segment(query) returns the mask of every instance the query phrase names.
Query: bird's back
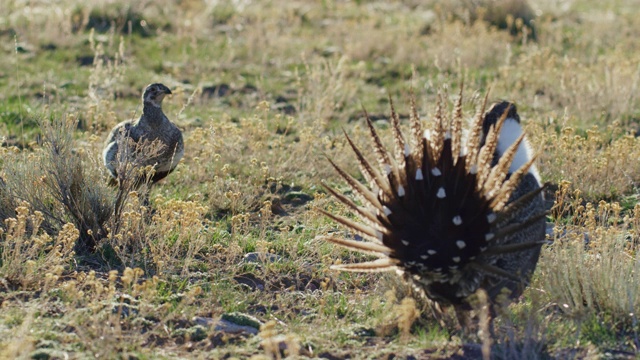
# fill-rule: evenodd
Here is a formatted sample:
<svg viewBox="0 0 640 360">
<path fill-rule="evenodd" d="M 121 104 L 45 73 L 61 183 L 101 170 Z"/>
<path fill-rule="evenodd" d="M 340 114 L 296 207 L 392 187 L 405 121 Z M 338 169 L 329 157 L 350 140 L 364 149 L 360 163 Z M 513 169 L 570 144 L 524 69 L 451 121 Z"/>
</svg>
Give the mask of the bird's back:
<svg viewBox="0 0 640 360">
<path fill-rule="evenodd" d="M 151 180 L 155 182 L 167 176 L 177 165 L 184 153 L 184 143 L 182 133 L 177 126 L 167 119 L 157 126 L 152 126 L 142 118 L 136 121 L 127 120 L 120 123 L 113 128 L 106 141 L 103 153 L 104 161 L 113 177 L 118 177 L 113 164 L 117 161 L 118 149 L 122 146 L 121 142 L 133 140 L 131 145 L 139 148 L 130 148 L 128 154 L 136 154 L 139 166 L 155 166 L 155 172 Z M 136 150 L 141 150 L 148 154 L 142 154 Z"/>
</svg>

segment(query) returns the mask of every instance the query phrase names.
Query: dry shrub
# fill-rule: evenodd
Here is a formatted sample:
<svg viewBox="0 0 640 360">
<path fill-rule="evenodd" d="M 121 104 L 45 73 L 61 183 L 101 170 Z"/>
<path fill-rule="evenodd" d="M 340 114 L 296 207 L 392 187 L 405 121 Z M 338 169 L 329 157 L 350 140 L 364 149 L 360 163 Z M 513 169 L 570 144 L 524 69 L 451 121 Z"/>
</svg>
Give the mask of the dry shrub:
<svg viewBox="0 0 640 360">
<path fill-rule="evenodd" d="M 396 296 L 404 296 L 403 290 L 410 289 L 403 283 L 399 283 L 401 289 L 393 288 L 384 293 L 385 301 L 381 312 L 382 320 L 377 326 L 376 331 L 380 336 L 388 336 L 394 333 L 398 332 L 401 338 L 404 342 L 408 342 L 411 337 L 411 331 L 414 324 L 420 317 L 425 308 L 424 304 L 425 298 L 419 297 L 413 297 L 414 293 L 400 299 Z"/>
<path fill-rule="evenodd" d="M 634 58 L 628 58 L 625 54 L 614 55 L 610 58 L 597 61 L 586 61 L 582 58 L 583 54 L 570 55 L 557 53 L 549 47 L 539 48 L 529 47 L 525 53 L 513 59 L 512 63 L 501 69 L 501 74 L 506 80 L 497 84 L 497 91 L 512 97 L 517 96 L 528 101 L 531 107 L 538 110 L 563 109 L 568 110 L 573 118 L 571 125 L 583 127 L 587 124 L 598 123 L 602 124 L 614 120 L 625 121 L 636 114 L 638 99 L 636 95 L 640 84 L 640 61 Z"/>
<path fill-rule="evenodd" d="M 557 132 L 552 128 L 543 129 L 539 124 L 530 123 L 528 127 L 533 139 L 532 143 L 544 150 L 539 157 L 539 165 L 543 178 L 553 182 L 567 181 L 571 183 L 573 187 L 582 191 L 587 199 L 614 198 L 633 193 L 640 180 L 640 164 L 637 160 L 640 156 L 640 140 L 632 135 L 623 133 L 623 129 L 618 122 L 614 122 L 605 128 L 594 126 L 583 132 L 571 127 L 563 127 Z"/>
<path fill-rule="evenodd" d="M 124 77 L 126 69 L 124 40 L 121 36 L 116 49 L 115 40 L 115 35 L 112 31 L 108 37 L 95 37 L 93 29 L 89 35 L 89 45 L 94 55 L 93 62 L 89 79 L 87 97 L 87 112 L 83 115 L 81 124 L 84 129 L 89 129 L 93 131 L 103 131 L 114 125 L 118 120 L 113 108 L 113 100 L 118 89 L 118 85 L 123 83 Z"/>
<path fill-rule="evenodd" d="M 415 322 L 420 315 L 419 311 L 416 307 L 416 301 L 410 297 L 405 297 L 397 307 L 398 317 L 398 328 L 401 334 L 401 337 L 406 341 L 410 338 L 410 334 L 413 323 Z"/>
<path fill-rule="evenodd" d="M 365 65 L 372 64 L 376 69 L 375 77 L 402 64 L 408 69 L 413 65 L 428 69 L 434 74 L 459 73 L 461 68 L 484 69 L 492 69 L 507 63 L 511 56 L 512 39 L 508 33 L 501 31 L 482 22 L 466 23 L 462 21 L 444 21 L 435 26 L 430 19 L 429 12 L 425 12 L 414 14 L 412 10 L 405 18 L 396 20 L 404 25 L 401 27 L 381 25 L 375 14 L 371 14 L 371 18 L 360 25 L 362 31 L 336 34 L 333 37 L 338 39 L 342 54 L 352 61 L 360 61 L 358 70 L 362 71 L 362 75 L 355 72 L 354 76 L 365 78 L 372 75 L 365 71 Z M 388 78 L 384 82 L 396 83 L 398 79 Z M 327 30 L 338 32 L 343 31 L 339 29 Z M 426 32 L 425 27 L 431 29 Z"/>
<path fill-rule="evenodd" d="M 15 29 L 19 35 L 21 42 L 26 40 L 30 42 L 55 40 L 57 43 L 71 41 L 72 29 L 70 18 L 70 11 L 75 5 L 70 2 L 59 2 L 52 8 L 47 1 L 35 1 L 26 6 L 22 0 L 8 0 L 3 2 L 3 13 L 7 15 L 4 19 L 8 27 Z"/>
<path fill-rule="evenodd" d="M 3 177 L 7 177 L 6 176 L 3 171 L 0 171 L 0 222 L 2 222 L 6 219 L 11 218 L 15 218 L 16 214 L 15 210 L 18 205 L 17 201 L 11 194 Z M 13 156 L 9 154 L 11 152 L 19 154 L 20 150 L 14 146 L 11 150 L 5 147 L 0 147 L 0 155 L 2 158 L 10 161 Z"/>
<path fill-rule="evenodd" d="M 447 18 L 452 17 L 468 22 L 475 22 L 480 19 L 500 29 L 507 29 L 513 34 L 529 33 L 535 36 L 535 30 L 533 24 L 535 17 L 534 11 L 526 0 L 455 0 L 457 1 L 439 2 L 434 7 L 440 12 L 440 16 Z"/>
<path fill-rule="evenodd" d="M 299 76 L 297 80 L 299 84 L 297 97 L 300 101 L 298 107 L 301 113 L 306 114 L 301 120 L 307 125 L 311 125 L 313 133 L 319 133 L 326 129 L 329 121 L 337 118 L 339 113 L 350 103 L 356 102 L 355 87 L 349 85 L 347 79 L 350 73 L 349 66 L 349 60 L 346 56 L 334 61 L 321 60 L 311 63 L 303 59 L 305 70 L 304 76 Z"/>
<path fill-rule="evenodd" d="M 16 208 L 16 217 L 4 219 L 4 227 L 0 227 L 0 283 L 6 287 L 20 286 L 24 288 L 30 288 L 34 286 L 42 285 L 45 279 L 44 274 L 53 273 L 58 273 L 70 264 L 75 254 L 73 249 L 79 236 L 79 231 L 70 223 L 64 225 L 55 238 L 50 235 L 40 227 L 45 219 L 43 214 L 38 211 L 31 212 L 28 204 L 25 203 Z"/>
<path fill-rule="evenodd" d="M 101 173 L 97 169 L 96 160 L 80 149 L 74 149 L 73 133 L 77 126 L 77 122 L 74 117 L 69 116 L 58 119 L 40 121 L 43 138 L 42 146 L 32 151 L 8 152 L 4 165 L 4 192 L 15 201 L 26 202 L 31 210 L 43 214 L 43 220 L 39 227 L 53 237 L 64 225 L 70 222 L 81 232 L 75 249 L 78 254 L 85 254 L 94 250 L 99 240 L 106 235 L 105 225 L 112 213 L 112 197 Z"/>
<path fill-rule="evenodd" d="M 255 128 L 250 126 L 245 129 L 247 133 L 243 135 L 242 130 L 237 124 L 231 123 L 220 124 L 215 132 L 200 128 L 193 131 L 185 140 L 190 144 L 191 153 L 184 155 L 200 165 L 196 166 L 191 165 L 189 170 L 180 174 L 183 178 L 183 183 L 188 183 L 193 185 L 202 184 L 204 193 L 215 216 L 228 215 L 233 216 L 257 210 L 269 183 L 269 168 L 266 162 L 258 160 L 267 156 L 253 153 L 252 148 L 248 148 L 248 143 L 255 140 L 257 145 L 262 147 L 263 140 L 254 132 Z"/>
<path fill-rule="evenodd" d="M 300 341 L 297 335 L 293 333 L 282 335 L 278 334 L 277 324 L 275 320 L 271 320 L 260 326 L 259 336 L 262 340 L 260 342 L 260 346 L 264 351 L 266 356 L 257 355 L 252 357 L 251 359 L 272 359 L 295 358 L 299 357 L 301 348 Z"/>
<path fill-rule="evenodd" d="M 119 218 L 117 231 L 110 234 L 108 241 L 111 245 L 122 262 L 130 267 L 141 266 L 153 273 L 176 273 L 187 274 L 194 263 L 196 256 L 207 244 L 207 223 L 204 218 L 207 208 L 191 201 L 184 201 L 172 199 L 165 199 L 160 196 L 155 198 L 152 211 L 148 204 L 141 204 L 141 200 L 138 192 L 130 192 L 128 200 Z"/>
<path fill-rule="evenodd" d="M 507 64 L 512 56 L 512 51 L 508 35 L 488 27 L 483 23 L 478 22 L 469 26 L 459 22 L 445 23 L 441 35 L 435 36 L 428 42 L 429 46 L 425 48 L 425 54 L 441 73 L 459 72 L 461 68 L 494 68 Z"/>
<path fill-rule="evenodd" d="M 12 339 L 6 343 L 0 340 L 0 357 L 7 359 L 21 359 L 28 358 L 35 346 L 36 341 L 33 335 L 33 326 L 35 315 L 37 308 L 32 306 L 24 311 L 24 319 L 19 327 L 10 330 L 11 334 L 4 339 L 8 338 Z"/>
<path fill-rule="evenodd" d="M 109 31 L 113 33 L 136 34 L 143 36 L 155 35 L 157 29 L 166 26 L 175 15 L 175 11 L 179 9 L 173 1 L 161 1 L 150 3 L 124 3 L 120 1 L 96 2 L 92 1 L 70 0 L 59 1 L 53 6 L 47 0 L 40 0 L 30 1 L 27 7 L 22 0 L 8 0 L 3 2 L 3 13 L 7 15 L 3 20 L 24 38 L 30 42 L 51 42 L 68 44 L 73 43 L 76 33 L 91 29 L 96 29 L 101 32 Z"/>
<path fill-rule="evenodd" d="M 53 199 L 60 203 L 70 221 L 74 223 L 80 232 L 80 251 L 92 251 L 99 240 L 106 235 L 105 224 L 110 218 L 113 210 L 112 197 L 104 181 L 103 174 L 97 170 L 98 165 L 95 158 L 81 150 L 75 150 L 73 137 L 74 131 L 77 127 L 77 122 L 74 117 L 68 117 L 58 120 L 41 122 L 44 140 L 43 147 L 45 153 L 40 170 L 45 177 L 43 184 Z"/>
<path fill-rule="evenodd" d="M 159 272 L 163 270 L 173 273 L 180 271 L 181 274 L 186 274 L 202 248 L 207 244 L 206 222 L 204 216 L 208 209 L 192 201 L 172 200 L 165 200 L 157 197 L 156 203 L 161 203 L 152 219 L 152 230 L 161 240 L 149 243 L 149 249 L 153 259 L 162 259 L 155 261 Z M 163 261 L 165 265 L 161 267 L 159 261 Z"/>
<path fill-rule="evenodd" d="M 544 309 L 548 306 L 546 294 L 538 288 L 530 287 L 524 293 L 525 300 L 503 307 L 497 308 L 499 315 L 494 322 L 494 331 L 491 335 L 492 339 L 483 339 L 483 352 L 488 341 L 492 342 L 491 351 L 492 358 L 503 359 L 550 359 L 548 344 L 552 344 L 549 328 L 552 317 L 546 313 Z"/>
<path fill-rule="evenodd" d="M 563 183 L 558 191 L 557 204 L 553 212 L 555 218 L 554 243 L 544 252 L 541 258 L 534 286 L 541 288 L 551 304 L 565 316 L 581 321 L 594 317 L 625 327 L 634 326 L 637 332 L 638 316 L 637 311 L 640 307 L 640 267 L 639 246 L 640 204 L 624 216 L 618 203 L 601 201 L 597 204 L 585 203 L 579 191 L 571 191 L 569 184 Z"/>
<path fill-rule="evenodd" d="M 89 37 L 89 43 L 94 56 L 93 65 L 89 79 L 88 97 L 95 103 L 105 99 L 109 100 L 113 99 L 114 93 L 114 87 L 122 82 L 126 68 L 124 62 L 125 51 L 123 38 L 120 37 L 117 49 L 113 49 L 113 60 L 107 57 L 105 46 L 110 49 L 115 47 L 113 32 L 105 41 L 103 38 L 97 39 L 92 28 Z"/>
<path fill-rule="evenodd" d="M 86 353 L 97 354 L 109 358 L 116 358 L 124 354 L 141 354 L 148 351 L 149 341 L 158 335 L 167 337 L 167 331 L 172 331 L 171 325 L 165 326 L 172 319 L 176 317 L 174 312 L 193 311 L 188 308 L 201 295 L 202 289 L 196 286 L 175 296 L 176 301 L 170 306 L 159 301 L 158 288 L 161 281 L 157 277 L 147 278 L 140 268 L 126 268 L 121 271 L 114 270 L 107 273 L 93 272 L 78 272 L 73 276 L 57 282 L 42 293 L 43 302 L 36 302 L 39 306 L 38 311 L 45 314 L 50 310 L 53 302 L 56 313 L 56 324 L 52 325 L 47 319 L 48 315 L 39 315 L 31 326 L 31 333 L 40 335 L 41 332 L 52 335 L 53 339 L 59 339 L 57 336 L 60 326 L 70 330 L 66 333 L 72 338 L 66 340 L 80 345 Z M 99 343 L 92 340 L 100 337 Z"/>
</svg>

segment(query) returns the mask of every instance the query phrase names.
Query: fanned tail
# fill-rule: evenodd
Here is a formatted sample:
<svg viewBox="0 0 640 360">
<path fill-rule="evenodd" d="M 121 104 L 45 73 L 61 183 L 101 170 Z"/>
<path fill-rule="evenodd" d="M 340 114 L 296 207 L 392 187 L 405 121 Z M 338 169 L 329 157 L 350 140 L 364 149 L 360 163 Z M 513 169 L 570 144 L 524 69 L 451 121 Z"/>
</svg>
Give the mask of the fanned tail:
<svg viewBox="0 0 640 360">
<path fill-rule="evenodd" d="M 320 211 L 352 232 L 360 234 L 367 241 L 359 241 L 328 236 L 325 240 L 354 251 L 375 256 L 379 259 L 361 263 L 333 265 L 333 269 L 346 271 L 373 272 L 396 270 L 404 274 L 403 278 L 424 290 L 424 294 L 436 301 L 462 307 L 476 290 L 482 289 L 495 296 L 501 292 L 497 286 L 507 286 L 513 299 L 518 296 L 535 268 L 541 247 L 545 242 L 544 220 L 546 216 L 542 195 L 543 187 L 532 173 L 536 156 L 530 156 L 515 105 L 508 102 L 499 102 L 486 111 L 488 94 L 477 109 L 466 139 L 464 138 L 463 85 L 451 111 L 445 111 L 446 89 L 438 92 L 432 130 L 424 133 L 414 98 L 410 101 L 410 135 L 408 139 L 402 135 L 400 118 L 390 98 L 392 151 L 387 151 L 368 114 L 366 119 L 371 145 L 379 171 L 366 158 L 367 152 L 358 148 L 345 132 L 345 136 L 354 153 L 362 174 L 368 183 L 368 188 L 329 160 L 340 176 L 365 206 L 361 206 L 336 190 L 322 183 L 329 193 L 353 212 L 355 219 Z"/>
</svg>

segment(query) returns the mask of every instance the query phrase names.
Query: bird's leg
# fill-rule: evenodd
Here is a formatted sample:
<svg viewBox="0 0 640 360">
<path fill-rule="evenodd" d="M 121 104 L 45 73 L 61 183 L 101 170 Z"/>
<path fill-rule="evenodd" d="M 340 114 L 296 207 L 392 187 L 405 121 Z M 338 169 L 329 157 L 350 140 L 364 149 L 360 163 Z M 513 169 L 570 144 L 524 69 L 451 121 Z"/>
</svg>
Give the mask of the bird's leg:
<svg viewBox="0 0 640 360">
<path fill-rule="evenodd" d="M 140 195 L 141 199 L 141 205 L 145 210 L 144 217 L 147 223 L 150 223 L 156 211 L 152 206 L 150 200 L 150 195 L 153 183 L 148 182 L 142 191 Z"/>
<path fill-rule="evenodd" d="M 150 208 L 150 198 L 151 184 L 148 184 L 146 189 L 142 192 L 141 197 L 141 205 L 148 209 Z"/>
<path fill-rule="evenodd" d="M 454 306 L 455 313 L 457 318 L 458 322 L 457 330 L 459 331 L 462 338 L 473 338 L 477 335 L 478 331 L 478 326 L 477 317 L 472 310 L 468 309 L 458 306 Z"/>
</svg>

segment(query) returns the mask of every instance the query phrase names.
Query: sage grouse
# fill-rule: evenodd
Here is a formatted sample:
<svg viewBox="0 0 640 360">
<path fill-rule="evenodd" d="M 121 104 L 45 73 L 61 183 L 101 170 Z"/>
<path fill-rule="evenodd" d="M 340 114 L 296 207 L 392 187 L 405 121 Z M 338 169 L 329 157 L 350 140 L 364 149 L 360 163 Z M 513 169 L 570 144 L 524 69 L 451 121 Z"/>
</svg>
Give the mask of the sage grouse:
<svg viewBox="0 0 640 360">
<path fill-rule="evenodd" d="M 162 101 L 167 94 L 171 94 L 171 90 L 163 84 L 155 83 L 147 86 L 142 97 L 143 103 L 142 117 L 135 121 L 130 120 L 121 122 L 113 128 L 107 139 L 103 153 L 104 163 L 116 183 L 119 179 L 118 169 L 123 169 L 118 165 L 127 156 L 136 166 L 143 167 L 151 165 L 155 171 L 149 180 L 154 183 L 162 179 L 174 170 L 184 153 L 184 146 L 182 134 L 178 127 L 170 121 L 162 111 Z M 158 144 L 151 154 L 140 154 L 141 149 L 135 149 L 143 140 L 151 145 L 147 149 L 153 148 L 154 142 Z M 124 142 L 128 147 L 124 155 L 118 150 Z M 144 174 L 136 180 L 137 185 L 146 180 Z"/>
<path fill-rule="evenodd" d="M 400 129 L 399 118 L 391 103 L 391 127 L 394 140 L 393 151 L 387 151 L 368 117 L 367 123 L 378 167 L 371 163 L 345 132 L 346 139 L 354 152 L 368 186 L 363 185 L 329 159 L 335 169 L 357 197 L 362 206 L 325 184 L 326 190 L 357 215 L 357 221 L 321 210 L 325 215 L 368 240 L 362 241 L 326 236 L 326 240 L 353 250 L 380 257 L 373 261 L 333 266 L 338 270 L 365 272 L 395 270 L 430 299 L 442 305 L 453 305 L 459 317 L 471 309 L 469 297 L 479 289 L 485 290 L 492 305 L 506 288 L 512 299 L 520 296 L 536 266 L 545 235 L 545 211 L 541 186 L 531 151 L 526 141 L 515 106 L 508 102 L 496 103 L 485 115 L 486 99 L 479 107 L 467 136 L 463 136 L 462 95 L 447 119 L 442 98 L 438 98 L 434 129 L 424 131 L 412 100 L 410 123 L 410 141 L 405 139 Z"/>
</svg>

